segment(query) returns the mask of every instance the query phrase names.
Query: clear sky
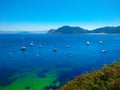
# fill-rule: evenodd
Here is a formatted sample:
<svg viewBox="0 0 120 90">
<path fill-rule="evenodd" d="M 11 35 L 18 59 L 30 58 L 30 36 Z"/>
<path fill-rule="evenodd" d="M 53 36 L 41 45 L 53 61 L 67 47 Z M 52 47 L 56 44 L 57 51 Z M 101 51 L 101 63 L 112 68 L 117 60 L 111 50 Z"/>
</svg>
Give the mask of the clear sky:
<svg viewBox="0 0 120 90">
<path fill-rule="evenodd" d="M 120 25 L 120 0 L 0 0 L 0 30 L 3 31 L 17 31 L 22 30 L 26 31 L 33 30 L 31 31 L 42 30 L 47 30 L 53 28 L 57 28 L 64 25 L 78 26 L 84 28 L 88 29 L 92 29 L 97 27 L 108 26 L 116 26 Z"/>
</svg>

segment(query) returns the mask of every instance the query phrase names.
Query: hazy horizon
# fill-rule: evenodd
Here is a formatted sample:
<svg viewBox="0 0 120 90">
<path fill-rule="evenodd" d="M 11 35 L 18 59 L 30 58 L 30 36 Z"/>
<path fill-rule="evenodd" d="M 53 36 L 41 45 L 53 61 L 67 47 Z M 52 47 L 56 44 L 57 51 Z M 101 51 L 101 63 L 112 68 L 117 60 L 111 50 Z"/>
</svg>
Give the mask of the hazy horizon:
<svg viewBox="0 0 120 90">
<path fill-rule="evenodd" d="M 24 32 L 24 31 L 27 32 L 25 31 L 32 32 L 46 32 L 52 29 L 56 29 L 55 30 L 61 27 L 66 26 L 75 27 L 79 27 L 90 31 L 98 28 L 109 27 L 115 27 L 120 26 L 120 25 L 110 25 L 96 26 L 91 26 L 93 25 L 89 26 L 82 26 L 84 27 L 73 25 L 59 25 L 58 27 L 56 26 L 48 26 L 48 28 L 42 28 L 44 27 L 40 28 L 40 26 L 30 27 L 32 26 L 28 27 L 27 28 L 26 26 L 28 25 L 24 26 L 25 27 L 26 27 L 25 29 L 22 27 L 17 27 L 13 26 L 11 27 L 7 27 L 7 30 L 6 28 L 5 30 L 6 26 L 5 28 L 3 27 L 5 29 L 2 29 L 0 27 L 0 31 L 5 32 L 3 31 L 7 32 L 11 32 L 9 31 L 16 32 L 21 32 L 19 31 Z"/>
</svg>

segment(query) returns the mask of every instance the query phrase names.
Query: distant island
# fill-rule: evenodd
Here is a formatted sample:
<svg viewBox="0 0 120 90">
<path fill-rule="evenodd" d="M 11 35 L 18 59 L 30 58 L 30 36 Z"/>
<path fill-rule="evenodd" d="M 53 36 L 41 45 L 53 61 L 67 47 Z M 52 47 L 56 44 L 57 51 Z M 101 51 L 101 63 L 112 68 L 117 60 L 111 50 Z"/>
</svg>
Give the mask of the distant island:
<svg viewBox="0 0 120 90">
<path fill-rule="evenodd" d="M 23 30 L 19 31 L 0 31 L 0 34 L 79 34 L 94 33 L 100 33 L 115 34 L 120 34 L 120 26 L 115 26 L 117 27 L 111 26 L 110 26 L 98 28 L 91 30 L 86 29 L 78 27 L 67 26 L 64 26 L 60 27 L 57 29 L 44 30 L 40 31 L 30 31 L 32 30 L 28 31 L 21 31 Z"/>
<path fill-rule="evenodd" d="M 47 32 L 47 34 L 76 34 L 89 33 L 116 33 L 120 34 L 120 26 L 114 27 L 109 27 L 111 26 L 99 28 L 93 30 L 89 30 L 78 27 L 64 26 L 62 27 L 61 27 L 57 29 L 52 29 Z"/>
</svg>

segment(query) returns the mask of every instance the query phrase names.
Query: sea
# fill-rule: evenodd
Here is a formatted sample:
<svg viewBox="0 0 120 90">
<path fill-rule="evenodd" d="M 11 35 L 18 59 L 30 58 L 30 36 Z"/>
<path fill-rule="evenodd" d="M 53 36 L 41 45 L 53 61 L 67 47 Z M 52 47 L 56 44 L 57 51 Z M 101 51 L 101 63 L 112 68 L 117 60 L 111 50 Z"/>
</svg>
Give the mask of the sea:
<svg viewBox="0 0 120 90">
<path fill-rule="evenodd" d="M 0 90 L 56 90 L 62 86 L 69 81 L 80 75 L 84 73 L 89 73 L 95 70 L 98 70 L 102 68 L 105 64 L 109 65 L 112 63 L 120 60 L 120 34 L 64 34 L 66 35 L 60 34 L 0 34 Z M 21 50 L 22 45 L 23 46 L 27 47 L 26 48 L 25 50 Z M 86 44 L 86 42 L 89 42 L 89 45 Z M 32 45 L 29 44 L 32 42 Z M 56 51 L 53 50 L 56 49 Z M 101 41 L 102 43 L 99 42 Z"/>
</svg>

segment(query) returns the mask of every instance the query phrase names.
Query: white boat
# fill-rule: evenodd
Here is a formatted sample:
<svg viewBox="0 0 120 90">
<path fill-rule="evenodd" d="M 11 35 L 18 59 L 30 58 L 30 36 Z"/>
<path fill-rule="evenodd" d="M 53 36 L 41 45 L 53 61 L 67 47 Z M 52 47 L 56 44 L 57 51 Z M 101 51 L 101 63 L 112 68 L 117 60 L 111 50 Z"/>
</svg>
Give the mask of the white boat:
<svg viewBox="0 0 120 90">
<path fill-rule="evenodd" d="M 21 48 L 22 51 L 26 50 L 26 48 L 27 47 L 23 46 Z"/>
<path fill-rule="evenodd" d="M 22 51 L 26 50 L 26 48 L 24 42 L 24 37 L 22 38 L 23 44 L 21 48 Z"/>
<path fill-rule="evenodd" d="M 90 42 L 88 41 L 87 40 L 86 45 L 90 45 Z"/>
<path fill-rule="evenodd" d="M 106 53 L 106 50 L 102 50 L 102 53 Z"/>
<path fill-rule="evenodd" d="M 101 41 L 99 41 L 99 44 L 103 44 L 103 42 Z"/>
<path fill-rule="evenodd" d="M 57 50 L 57 48 L 55 48 L 52 50 L 56 52 Z"/>
<path fill-rule="evenodd" d="M 68 46 L 67 44 L 66 48 L 70 48 L 69 44 Z"/>
<path fill-rule="evenodd" d="M 34 45 L 32 40 L 29 45 L 32 46 Z"/>
<path fill-rule="evenodd" d="M 43 48 L 42 47 L 41 43 L 40 45 L 38 45 L 39 48 Z"/>
</svg>

